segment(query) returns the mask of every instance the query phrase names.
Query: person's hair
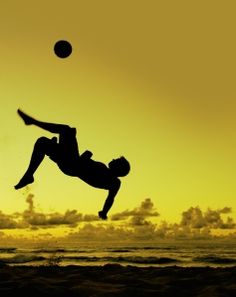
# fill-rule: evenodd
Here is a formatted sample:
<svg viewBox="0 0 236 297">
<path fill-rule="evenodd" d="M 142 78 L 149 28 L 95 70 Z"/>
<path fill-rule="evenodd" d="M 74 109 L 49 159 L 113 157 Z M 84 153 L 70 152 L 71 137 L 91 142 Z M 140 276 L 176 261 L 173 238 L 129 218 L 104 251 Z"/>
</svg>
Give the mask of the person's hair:
<svg viewBox="0 0 236 297">
<path fill-rule="evenodd" d="M 123 156 L 119 158 L 114 160 L 109 163 L 109 167 L 112 171 L 115 176 L 120 177 L 126 176 L 129 173 L 130 169 L 130 165 L 128 161 L 127 161 Z"/>
</svg>

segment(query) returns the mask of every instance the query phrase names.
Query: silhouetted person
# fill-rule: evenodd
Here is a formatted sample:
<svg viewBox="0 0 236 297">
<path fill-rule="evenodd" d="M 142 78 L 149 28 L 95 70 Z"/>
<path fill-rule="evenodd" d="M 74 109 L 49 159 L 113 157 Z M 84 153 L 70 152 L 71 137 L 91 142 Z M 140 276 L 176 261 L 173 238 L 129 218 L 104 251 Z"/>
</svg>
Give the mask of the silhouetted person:
<svg viewBox="0 0 236 297">
<path fill-rule="evenodd" d="M 107 214 L 113 204 L 116 195 L 120 187 L 121 182 L 118 177 L 126 176 L 130 170 L 129 162 L 123 157 L 117 159 L 113 159 L 108 165 L 108 167 L 104 164 L 91 159 L 92 154 L 89 150 L 80 155 L 76 138 L 76 129 L 67 125 L 50 123 L 39 121 L 25 114 L 25 113 L 18 109 L 18 114 L 24 121 L 26 125 L 34 125 L 53 133 L 59 134 L 59 138 L 55 137 L 51 139 L 45 137 L 41 137 L 36 141 L 29 166 L 24 175 L 17 185 L 15 185 L 15 189 L 19 189 L 33 182 L 34 178 L 33 176 L 38 167 L 46 155 L 57 164 L 61 171 L 67 175 L 77 177 L 94 187 L 108 190 L 108 195 L 106 199 L 102 210 L 98 214 L 100 218 L 107 219 Z"/>
</svg>

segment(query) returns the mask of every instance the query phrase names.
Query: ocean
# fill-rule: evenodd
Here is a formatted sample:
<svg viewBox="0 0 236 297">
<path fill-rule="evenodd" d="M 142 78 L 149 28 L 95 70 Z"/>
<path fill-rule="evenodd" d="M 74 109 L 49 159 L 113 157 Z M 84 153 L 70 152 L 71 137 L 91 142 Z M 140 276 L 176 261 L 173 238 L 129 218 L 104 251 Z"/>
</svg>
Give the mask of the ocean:
<svg viewBox="0 0 236 297">
<path fill-rule="evenodd" d="M 145 267 L 153 266 L 154 267 L 181 266 L 179 267 L 229 267 L 236 266 L 236 242 L 227 242 L 214 240 L 208 241 L 196 241 L 192 242 L 187 240 L 179 241 L 148 243 L 110 243 L 105 245 L 101 243 L 80 243 L 76 245 L 71 244 L 60 246 L 49 247 L 44 245 L 31 247 L 0 247 L 0 264 L 6 264 L 11 266 L 22 265 L 38 266 L 42 265 L 47 266 L 54 265 L 65 266 L 69 265 L 92 266 L 111 264 L 118 264 L 126 266 L 130 265 L 134 266 Z"/>
</svg>

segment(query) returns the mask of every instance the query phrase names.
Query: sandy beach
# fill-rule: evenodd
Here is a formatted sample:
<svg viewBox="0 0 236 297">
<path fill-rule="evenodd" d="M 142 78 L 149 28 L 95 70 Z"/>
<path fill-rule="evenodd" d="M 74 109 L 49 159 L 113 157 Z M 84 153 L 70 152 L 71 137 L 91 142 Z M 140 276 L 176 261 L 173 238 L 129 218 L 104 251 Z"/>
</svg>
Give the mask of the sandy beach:
<svg viewBox="0 0 236 297">
<path fill-rule="evenodd" d="M 55 266 L 40 266 L 36 267 L 28 266 L 18 266 L 12 267 L 3 265 L 0 269 L 0 296 L 16 296 L 20 294 L 24 294 L 24 296 L 81 296 L 85 297 L 90 296 L 99 296 L 103 297 L 110 296 L 166 296 L 208 296 L 213 297 L 217 296 L 228 297 L 236 296 L 236 267 L 228 268 L 193 268 L 183 268 L 175 266 L 172 267 L 158 268 L 151 267 L 145 268 L 131 266 L 123 267 L 125 266 L 107 264 L 103 266 L 69 266 L 65 267 Z"/>
</svg>

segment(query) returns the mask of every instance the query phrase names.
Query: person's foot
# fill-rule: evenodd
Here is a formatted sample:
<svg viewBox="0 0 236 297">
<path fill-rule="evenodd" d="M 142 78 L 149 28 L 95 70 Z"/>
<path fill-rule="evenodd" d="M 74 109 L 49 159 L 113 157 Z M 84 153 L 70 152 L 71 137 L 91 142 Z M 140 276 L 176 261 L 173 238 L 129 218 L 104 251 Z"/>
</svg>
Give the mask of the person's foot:
<svg viewBox="0 0 236 297">
<path fill-rule="evenodd" d="M 107 219 L 107 215 L 102 212 L 104 211 L 99 211 L 98 214 L 101 219 L 106 220 Z"/>
<path fill-rule="evenodd" d="M 33 118 L 27 115 L 22 111 L 19 109 L 18 108 L 17 112 L 19 115 L 23 120 L 26 125 L 30 125 L 33 124 L 34 120 Z"/>
<path fill-rule="evenodd" d="M 26 186 L 29 184 L 30 184 L 34 182 L 34 180 L 33 176 L 24 176 L 19 182 L 18 184 L 13 187 L 17 190 Z"/>
</svg>

